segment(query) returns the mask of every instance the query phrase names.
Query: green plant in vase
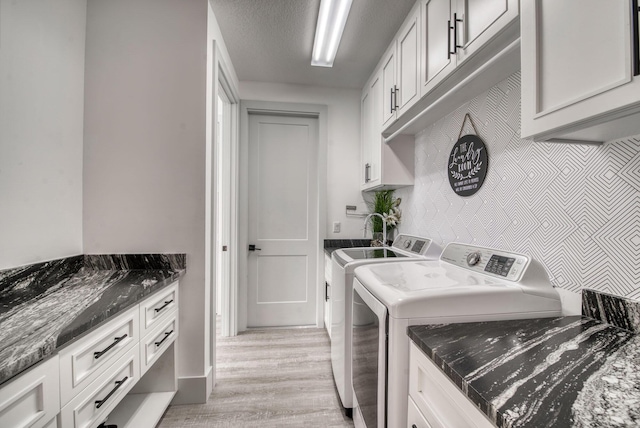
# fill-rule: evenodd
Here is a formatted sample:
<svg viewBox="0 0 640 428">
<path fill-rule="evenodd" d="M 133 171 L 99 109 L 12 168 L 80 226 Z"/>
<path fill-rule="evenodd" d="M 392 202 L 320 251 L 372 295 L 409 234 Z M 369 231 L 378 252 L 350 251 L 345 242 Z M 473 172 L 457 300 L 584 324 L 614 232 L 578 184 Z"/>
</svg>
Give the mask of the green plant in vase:
<svg viewBox="0 0 640 428">
<path fill-rule="evenodd" d="M 392 241 L 393 232 L 401 220 L 401 210 L 399 206 L 401 202 L 401 198 L 394 198 L 394 190 L 384 190 L 375 192 L 373 196 L 373 200 L 369 203 L 370 213 L 377 213 L 382 215 L 386 221 L 387 227 L 387 239 Z M 374 242 L 371 244 L 378 246 L 382 244 L 383 221 L 380 217 L 372 216 L 371 219 Z"/>
</svg>

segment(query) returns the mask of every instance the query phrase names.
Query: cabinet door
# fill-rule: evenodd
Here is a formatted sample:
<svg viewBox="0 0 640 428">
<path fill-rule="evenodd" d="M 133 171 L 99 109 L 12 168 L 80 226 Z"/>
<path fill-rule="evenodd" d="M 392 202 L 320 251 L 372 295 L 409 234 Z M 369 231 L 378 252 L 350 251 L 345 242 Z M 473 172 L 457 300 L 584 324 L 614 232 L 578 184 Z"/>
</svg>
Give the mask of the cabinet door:
<svg viewBox="0 0 640 428">
<path fill-rule="evenodd" d="M 367 85 L 361 99 L 361 184 L 366 185 L 371 179 L 371 146 L 370 141 L 372 137 L 371 133 L 372 129 L 372 125 L 371 123 L 373 119 L 372 110 L 372 97 Z"/>
<path fill-rule="evenodd" d="M 381 135 L 383 115 L 383 103 L 382 80 L 381 73 L 376 73 L 365 87 L 361 101 L 361 156 L 362 160 L 361 165 L 361 184 L 364 189 L 378 183 L 380 179 L 381 167 Z"/>
<path fill-rule="evenodd" d="M 501 33 L 509 24 L 517 22 L 519 15 L 519 0 L 457 0 L 456 7 L 456 17 L 460 20 L 455 25 L 458 41 L 462 48 L 456 49 L 459 64 L 470 57 L 490 41 Z M 587 7 L 578 4 L 574 1 L 555 2 L 557 3 L 572 4 L 572 9 Z"/>
<path fill-rule="evenodd" d="M 449 74 L 456 67 L 456 56 L 450 54 L 452 34 L 449 29 L 449 21 L 453 19 L 450 0 L 422 0 L 421 5 L 422 26 L 421 37 L 421 73 L 420 77 L 421 97 L 429 92 Z"/>
<path fill-rule="evenodd" d="M 0 427 L 14 427 L 47 428 L 52 425 L 51 421 L 60 410 L 58 356 L 55 355 L 49 359 L 36 365 L 9 382 L 2 385 L 0 389 Z"/>
<path fill-rule="evenodd" d="M 526 137 L 548 133 L 577 124 L 587 123 L 589 119 L 638 102 L 640 95 L 637 79 L 632 84 L 632 59 L 630 6 L 628 1 L 605 2 L 594 0 L 568 1 L 536 0 L 522 3 L 522 136 Z"/>
<path fill-rule="evenodd" d="M 370 85 L 370 92 L 372 103 L 371 107 L 372 119 L 370 123 L 371 127 L 369 132 L 371 137 L 368 141 L 370 154 L 370 164 L 369 183 L 379 183 L 381 179 L 382 161 L 382 152 L 381 152 L 383 120 L 383 92 L 382 77 L 381 73 L 377 73 Z"/>
<path fill-rule="evenodd" d="M 398 83 L 396 92 L 397 104 L 397 116 L 401 115 L 420 99 L 419 76 L 420 52 L 419 48 L 420 28 L 420 11 L 419 4 L 415 4 L 419 7 L 414 9 L 405 22 L 404 26 L 400 31 L 397 41 L 397 53 L 398 57 L 397 78 Z"/>
<path fill-rule="evenodd" d="M 396 116 L 395 112 L 397 104 L 397 99 L 395 95 L 395 91 L 397 86 L 396 81 L 396 44 L 394 42 L 383 58 L 382 67 L 382 84 L 383 94 L 382 98 L 383 118 L 383 127 L 390 125 L 395 120 Z"/>
<path fill-rule="evenodd" d="M 360 153 L 361 160 L 360 164 L 361 178 L 360 182 L 362 186 L 366 186 L 371 180 L 371 175 L 373 168 L 373 156 L 371 144 L 371 141 L 373 137 L 373 97 L 367 84 L 365 91 L 362 95 L 362 99 L 360 103 L 360 114 L 361 118 L 360 127 Z"/>
</svg>

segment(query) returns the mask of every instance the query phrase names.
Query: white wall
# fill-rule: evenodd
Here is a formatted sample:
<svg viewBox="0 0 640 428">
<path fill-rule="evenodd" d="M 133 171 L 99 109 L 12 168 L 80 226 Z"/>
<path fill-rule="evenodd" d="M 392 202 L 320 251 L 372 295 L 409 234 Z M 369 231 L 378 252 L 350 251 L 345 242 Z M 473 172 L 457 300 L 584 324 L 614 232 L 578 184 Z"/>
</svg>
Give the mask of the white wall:
<svg viewBox="0 0 640 428">
<path fill-rule="evenodd" d="M 180 285 L 179 378 L 197 380 L 206 401 L 206 392 L 202 382 L 206 376 L 209 338 L 206 333 L 207 293 L 205 282 L 205 193 L 207 22 L 208 0 L 177 1 L 173 0 L 89 0 L 87 14 L 84 157 L 84 251 L 90 253 L 181 252 L 187 253 L 187 272 Z"/>
<path fill-rule="evenodd" d="M 506 249 L 531 255 L 544 265 L 552 283 L 560 290 L 565 308 L 575 313 L 580 311 L 579 293 L 586 288 L 634 299 L 640 298 L 639 242 L 640 222 L 640 183 L 636 172 L 640 169 L 640 136 L 632 136 L 598 146 L 534 142 L 520 137 L 520 107 L 521 87 L 519 71 L 488 91 L 474 98 L 416 135 L 415 156 L 415 185 L 398 191 L 397 195 L 402 197 L 403 220 L 400 231 L 430 237 L 442 245 L 454 241 Z M 473 196 L 461 197 L 454 194 L 449 185 L 446 167 L 452 146 L 457 139 L 466 113 L 470 113 L 480 136 L 485 142 L 489 156 L 488 173 L 482 188 Z M 466 132 L 473 132 L 467 121 Z"/>
<path fill-rule="evenodd" d="M 327 228 L 327 239 L 358 238 L 362 236 L 362 218 L 346 217 L 345 212 L 346 205 L 358 205 L 359 211 L 365 211 L 365 206 L 359 186 L 360 142 L 360 90 L 353 90 L 271 83 L 240 81 L 240 98 L 246 100 L 285 102 L 327 105 L 328 111 L 327 126 L 328 130 L 327 177 L 327 206 L 319 209 L 326 210 Z M 335 220 L 341 222 L 341 233 L 333 233 L 332 224 Z"/>
<path fill-rule="evenodd" d="M 82 171 L 85 32 L 86 0 L 43 0 L 21 1 L 0 0 L 0 269 L 73 255 L 82 254 Z"/>
</svg>

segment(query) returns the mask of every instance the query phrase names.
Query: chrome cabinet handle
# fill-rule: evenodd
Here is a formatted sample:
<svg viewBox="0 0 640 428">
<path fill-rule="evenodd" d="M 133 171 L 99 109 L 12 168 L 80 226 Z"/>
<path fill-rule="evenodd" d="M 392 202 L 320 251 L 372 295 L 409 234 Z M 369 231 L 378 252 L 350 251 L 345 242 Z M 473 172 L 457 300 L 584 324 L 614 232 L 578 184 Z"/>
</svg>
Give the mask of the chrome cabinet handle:
<svg viewBox="0 0 640 428">
<path fill-rule="evenodd" d="M 174 301 L 172 300 L 174 299 L 167 301 L 164 302 L 163 306 L 159 307 L 160 308 L 156 308 L 153 310 L 157 313 L 163 310 Z"/>
<path fill-rule="evenodd" d="M 367 183 L 371 180 L 370 175 L 371 164 L 367 163 L 365 165 L 365 183 Z"/>
<path fill-rule="evenodd" d="M 101 400 L 99 400 L 95 401 L 95 406 L 96 408 L 100 408 L 103 404 L 105 404 L 110 397 L 127 381 L 128 377 L 129 376 L 125 376 L 122 380 L 118 381 L 115 382 L 115 387 L 108 393 L 106 397 Z"/>
<path fill-rule="evenodd" d="M 106 348 L 101 351 L 95 352 L 94 353 L 94 359 L 98 359 L 114 347 L 121 341 L 126 338 L 129 335 L 125 333 L 124 335 L 115 338 L 113 343 L 112 343 Z"/>
</svg>

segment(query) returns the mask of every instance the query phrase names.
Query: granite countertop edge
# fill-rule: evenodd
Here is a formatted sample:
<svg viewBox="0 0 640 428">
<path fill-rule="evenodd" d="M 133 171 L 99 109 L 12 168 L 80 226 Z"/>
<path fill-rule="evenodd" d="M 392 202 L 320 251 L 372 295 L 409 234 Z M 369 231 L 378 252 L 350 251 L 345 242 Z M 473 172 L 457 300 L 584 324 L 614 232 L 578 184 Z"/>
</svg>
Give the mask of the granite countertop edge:
<svg viewBox="0 0 640 428">
<path fill-rule="evenodd" d="M 424 343 L 422 339 L 409 327 L 407 333 L 409 337 L 418 348 L 439 368 L 452 383 L 454 383 L 460 392 L 473 402 L 476 407 L 494 424 L 498 423 L 496 420 L 487 409 L 492 408 L 489 402 L 482 397 L 482 395 L 466 382 L 464 378 L 435 352 L 430 347 Z M 500 415 L 500 411 L 496 411 L 496 415 Z M 482 400 L 482 403 L 478 403 L 478 399 Z"/>
<path fill-rule="evenodd" d="M 597 409 L 594 414 L 581 402 L 580 407 L 588 414 L 580 416 L 580 421 L 561 418 L 553 421 L 564 426 L 580 427 L 595 426 L 610 426 L 606 423 L 614 423 L 611 426 L 628 426 L 629 416 L 624 414 L 628 406 L 624 404 L 609 405 L 605 402 L 612 399 L 611 390 L 605 386 L 603 391 L 593 391 L 595 377 L 606 379 L 604 383 L 611 382 L 614 393 L 620 380 L 616 381 L 609 368 L 614 360 L 619 360 L 620 355 L 632 356 L 632 359 L 640 358 L 640 347 L 634 333 L 601 320 L 582 315 L 574 315 L 532 320 L 497 321 L 456 324 L 443 324 L 427 326 L 411 326 L 407 328 L 407 334 L 414 343 L 473 404 L 497 427 L 516 427 L 536 423 L 536 414 L 529 414 L 522 420 L 524 409 L 528 405 L 521 402 L 515 414 L 510 407 L 498 407 L 491 397 L 501 393 L 502 388 L 512 389 L 508 384 L 500 385 L 494 383 L 489 396 L 475 388 L 466 378 L 466 372 L 475 373 L 473 382 L 478 382 L 479 370 L 487 370 L 488 361 L 474 362 L 475 351 L 467 353 L 460 348 L 460 344 L 442 348 L 445 354 L 439 355 L 439 350 L 445 342 L 457 341 L 456 335 L 461 334 L 460 328 L 472 330 L 467 333 L 486 343 L 497 341 L 495 352 L 517 352 L 518 344 L 504 345 L 507 336 L 493 333 L 503 328 L 517 335 L 519 341 L 528 341 L 527 327 L 520 327 L 522 322 L 532 321 L 540 323 L 545 328 L 560 326 L 575 333 L 559 333 L 557 338 L 542 338 L 538 344 L 547 351 L 538 352 L 544 361 L 556 353 L 554 349 L 578 349 L 575 341 L 591 341 L 584 336 L 592 336 L 600 347 L 597 352 L 597 361 L 570 361 L 571 366 L 554 366 L 555 362 L 551 363 L 547 377 L 558 377 L 567 375 L 560 373 L 569 369 L 573 373 L 584 371 L 584 380 L 573 379 L 574 393 L 579 395 L 588 390 L 600 397 L 604 397 L 604 402 L 600 402 L 600 414 Z M 547 404 L 558 403 L 570 388 L 562 386 L 561 391 L 547 392 Z M 625 368 L 629 372 L 637 372 L 637 364 L 630 360 Z M 502 368 L 498 365 L 491 365 L 491 371 L 497 372 Z M 465 373 L 458 372 L 454 365 L 465 367 Z M 629 399 L 638 400 L 637 389 Z M 633 414 L 633 423 L 637 423 L 640 416 Z M 540 426 L 548 426 L 547 421 L 540 420 Z M 617 423 L 623 420 L 620 416 L 628 418 L 623 424 Z M 530 402 L 539 399 L 535 397 L 529 397 Z M 632 378 L 628 383 L 635 383 Z M 619 420 L 615 424 L 612 419 Z M 596 425 L 589 425 L 592 421 Z M 554 397 L 553 394 L 562 394 Z"/>
<path fill-rule="evenodd" d="M 185 274 L 187 270 L 181 270 L 173 273 L 162 280 L 157 282 L 147 289 L 143 288 L 133 296 L 131 300 L 121 304 L 117 304 L 104 312 L 100 312 L 90 320 L 78 327 L 72 330 L 66 331 L 64 336 L 60 336 L 57 341 L 55 350 L 57 351 L 67 346 L 81 338 L 106 321 L 127 310 L 140 302 L 162 290 L 175 282 Z"/>
<path fill-rule="evenodd" d="M 29 309 L 32 301 L 34 306 L 42 302 L 42 296 L 39 295 L 21 304 L 26 308 L 24 312 L 32 312 L 16 320 L 21 325 L 34 326 L 18 338 L 11 337 L 11 345 L 0 349 L 0 354 L 4 360 L 0 364 L 0 387 L 37 364 L 54 356 L 61 350 L 90 333 L 107 321 L 174 283 L 185 275 L 187 267 L 171 269 L 101 269 L 83 268 L 63 279 L 49 297 L 55 301 L 54 293 L 68 286 L 75 292 L 94 287 L 95 283 L 88 281 L 83 285 L 83 269 L 90 274 L 98 273 L 102 282 L 99 296 L 88 303 L 77 311 L 77 316 L 70 320 L 60 321 L 54 319 L 36 326 L 36 321 L 29 323 L 31 317 L 39 312 Z M 41 334 L 36 330 L 48 328 L 42 324 L 57 324 L 53 327 L 46 333 Z M 10 317 L 1 319 L 0 327 L 16 321 Z M 41 294 L 47 294 L 51 290 L 46 290 Z M 75 279 L 77 284 L 69 285 Z"/>
</svg>

